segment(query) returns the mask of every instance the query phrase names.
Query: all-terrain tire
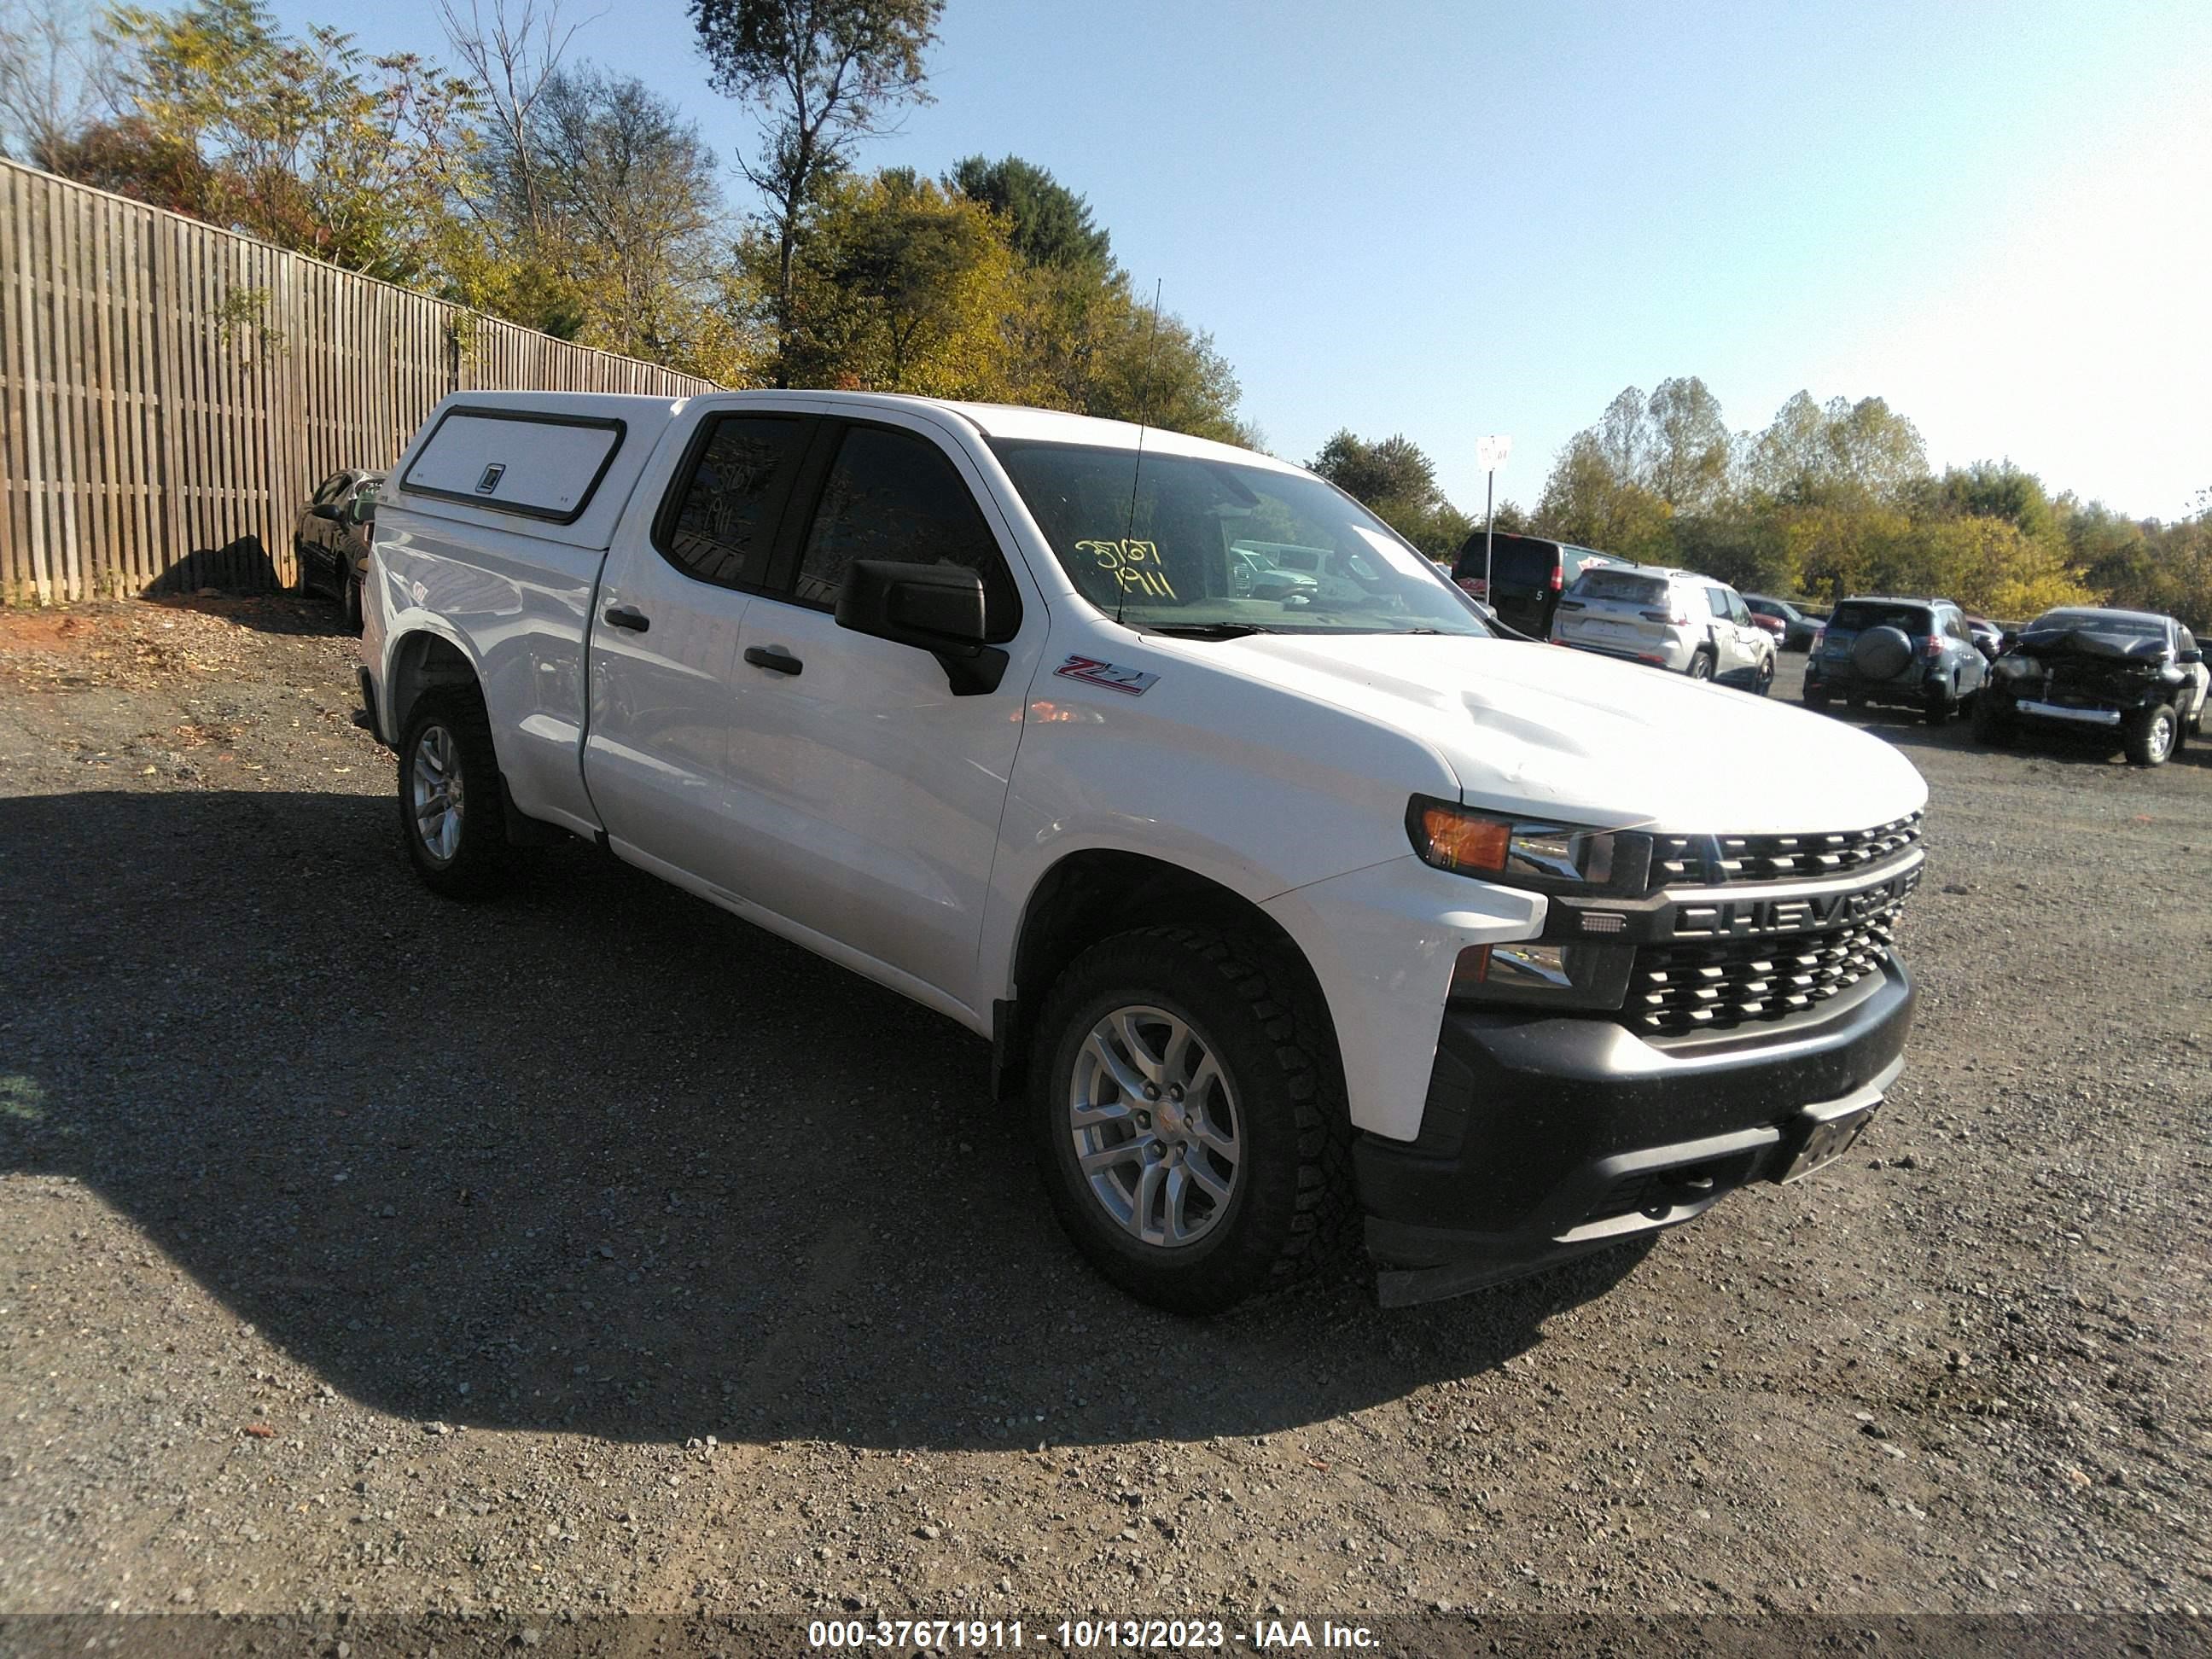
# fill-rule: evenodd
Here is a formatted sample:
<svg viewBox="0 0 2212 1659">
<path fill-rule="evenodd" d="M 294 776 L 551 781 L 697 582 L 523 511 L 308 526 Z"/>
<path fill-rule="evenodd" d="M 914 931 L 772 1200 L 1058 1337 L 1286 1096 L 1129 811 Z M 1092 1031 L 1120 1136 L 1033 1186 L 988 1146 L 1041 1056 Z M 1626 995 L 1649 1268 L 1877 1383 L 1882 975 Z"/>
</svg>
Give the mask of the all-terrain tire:
<svg viewBox="0 0 2212 1659">
<path fill-rule="evenodd" d="M 2124 748 L 2130 764 L 2144 767 L 2162 765 L 2176 749 L 2179 726 L 2179 718 L 2172 706 L 2161 703 L 2130 712 L 2123 725 Z"/>
<path fill-rule="evenodd" d="M 1062 1225 L 1100 1273 L 1133 1296 L 1179 1314 L 1212 1314 L 1291 1279 L 1315 1261 L 1317 1242 L 1333 1233 L 1349 1206 L 1344 1165 L 1348 1139 L 1337 1067 L 1324 1019 L 1276 955 L 1254 938 L 1206 927 L 1170 925 L 1114 935 L 1080 954 L 1049 990 L 1034 1030 L 1026 1115 L 1040 1172 Z M 1116 1214 L 1092 1183 L 1103 1179 L 1120 1200 L 1121 1182 L 1134 1188 L 1150 1158 L 1126 1158 L 1085 1172 L 1079 1141 L 1137 1134 L 1134 1120 L 1158 1102 L 1113 1087 L 1107 1113 L 1125 1103 L 1131 1115 L 1099 1128 L 1079 1126 L 1076 1103 L 1103 1085 L 1093 1034 L 1131 1009 L 1182 1022 L 1226 1083 L 1206 1109 L 1218 1131 L 1224 1098 L 1231 1103 L 1237 1158 L 1225 1204 L 1185 1194 L 1208 1206 L 1204 1232 L 1184 1244 L 1143 1238 L 1143 1224 Z M 1169 1149 L 1185 1162 L 1204 1153 L 1192 1142 Z M 1171 1076 L 1156 1067 L 1146 1074 L 1164 1091 Z"/>
<path fill-rule="evenodd" d="M 504 793 L 485 705 L 477 688 L 456 686 L 426 691 L 410 708 L 398 749 L 398 789 L 401 834 L 410 862 L 426 885 L 450 899 L 475 900 L 492 896 L 512 884 L 517 857 L 506 833 Z M 438 838 L 434 846 L 425 821 L 435 821 Z"/>
</svg>

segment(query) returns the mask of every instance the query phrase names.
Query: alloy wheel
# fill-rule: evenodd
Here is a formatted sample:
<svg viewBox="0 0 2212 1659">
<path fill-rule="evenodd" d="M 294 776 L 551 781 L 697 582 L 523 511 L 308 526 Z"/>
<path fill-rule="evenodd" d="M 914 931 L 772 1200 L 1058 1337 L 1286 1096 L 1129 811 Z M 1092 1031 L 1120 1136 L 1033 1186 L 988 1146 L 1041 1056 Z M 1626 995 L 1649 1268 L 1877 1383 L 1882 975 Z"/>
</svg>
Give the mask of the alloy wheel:
<svg viewBox="0 0 2212 1659">
<path fill-rule="evenodd" d="M 440 862 L 450 861 L 458 851 L 463 830 L 465 792 L 457 746 L 450 730 L 441 724 L 426 725 L 417 739 L 410 767 L 410 802 L 418 836 L 425 850 Z"/>
<path fill-rule="evenodd" d="M 1178 1249 L 1204 1239 L 1227 1215 L 1240 1178 L 1243 1156 L 1236 1093 L 1207 1040 L 1183 1018 L 1161 1007 L 1139 1005 L 1117 1007 L 1097 1021 L 1076 1057 L 1067 1101 L 1067 1126 L 1080 1171 L 1093 1198 L 1116 1225 L 1143 1243 Z"/>
</svg>

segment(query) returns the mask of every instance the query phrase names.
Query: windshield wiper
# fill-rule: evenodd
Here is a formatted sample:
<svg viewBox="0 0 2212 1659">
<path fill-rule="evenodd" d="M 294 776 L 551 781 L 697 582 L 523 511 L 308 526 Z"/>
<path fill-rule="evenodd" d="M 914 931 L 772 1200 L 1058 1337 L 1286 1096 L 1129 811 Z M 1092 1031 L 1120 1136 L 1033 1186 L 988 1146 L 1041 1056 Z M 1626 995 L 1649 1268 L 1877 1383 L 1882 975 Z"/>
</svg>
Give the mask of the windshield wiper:
<svg viewBox="0 0 2212 1659">
<path fill-rule="evenodd" d="M 1255 624 L 1233 623 L 1155 626 L 1147 628 L 1142 631 L 1170 637 L 1213 641 L 1236 639 L 1255 635 L 1281 631 Z"/>
</svg>

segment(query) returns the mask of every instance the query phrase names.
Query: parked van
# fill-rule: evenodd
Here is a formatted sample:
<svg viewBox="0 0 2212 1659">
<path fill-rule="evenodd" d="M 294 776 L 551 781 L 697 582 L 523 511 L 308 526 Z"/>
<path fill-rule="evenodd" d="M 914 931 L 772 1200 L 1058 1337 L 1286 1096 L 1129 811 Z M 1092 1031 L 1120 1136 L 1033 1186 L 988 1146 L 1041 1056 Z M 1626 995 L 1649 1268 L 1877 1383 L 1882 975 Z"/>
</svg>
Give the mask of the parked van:
<svg viewBox="0 0 2212 1659">
<path fill-rule="evenodd" d="M 1465 543 L 1453 569 L 1454 580 L 1467 592 L 1490 604 L 1502 622 L 1517 631 L 1539 640 L 1548 637 L 1559 595 L 1586 568 L 1631 562 L 1593 550 L 1540 537 L 1500 532 L 1492 538 L 1490 581 L 1485 587 L 1485 535 L 1479 530 Z"/>
</svg>

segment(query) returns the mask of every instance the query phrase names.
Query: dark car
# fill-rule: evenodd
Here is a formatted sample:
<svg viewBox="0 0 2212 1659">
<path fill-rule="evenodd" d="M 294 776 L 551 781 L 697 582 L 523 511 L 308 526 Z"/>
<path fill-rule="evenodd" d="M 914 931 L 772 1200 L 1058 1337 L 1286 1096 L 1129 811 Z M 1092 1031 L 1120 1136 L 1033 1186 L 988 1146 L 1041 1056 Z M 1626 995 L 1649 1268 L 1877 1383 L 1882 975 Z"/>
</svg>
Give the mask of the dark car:
<svg viewBox="0 0 2212 1659">
<path fill-rule="evenodd" d="M 1490 604 L 1505 625 L 1538 640 L 1548 638 L 1560 593 L 1588 567 L 1626 564 L 1629 561 L 1571 544 L 1517 533 L 1500 532 L 1494 535 L 1488 591 L 1485 586 L 1485 534 L 1478 530 L 1464 544 L 1453 568 L 1453 580 L 1467 592 Z"/>
<path fill-rule="evenodd" d="M 1781 647 L 1787 650 L 1808 650 L 1819 625 L 1789 602 L 1769 596 L 1745 592 L 1741 597 L 1755 620 L 1765 619 L 1760 624 L 1775 635 Z"/>
<path fill-rule="evenodd" d="M 1962 611 L 1950 600 L 1936 598 L 1853 597 L 1838 604 L 1816 636 L 1806 669 L 1802 700 L 1810 708 L 1823 708 L 1839 696 L 1855 708 L 1871 703 L 1917 708 L 1930 724 L 1942 724 L 1981 690 L 1989 677 L 1990 665 L 1971 640 Z"/>
<path fill-rule="evenodd" d="M 2132 764 L 2152 767 L 2164 763 L 2190 733 L 2201 733 L 2210 677 L 2194 635 L 2173 618 L 2155 613 L 2063 607 L 2045 613 L 2028 624 L 1994 665 L 1990 685 L 1975 708 L 1974 732 L 1985 742 L 2002 744 L 2026 731 L 2069 729 L 2118 739 Z"/>
<path fill-rule="evenodd" d="M 357 629 L 362 624 L 362 580 L 372 535 L 376 491 L 386 475 L 380 471 L 351 468 L 333 474 L 325 480 L 296 520 L 294 549 L 298 572 L 297 586 L 301 592 L 324 592 L 339 602 L 347 626 Z"/>
<path fill-rule="evenodd" d="M 2002 650 L 2003 630 L 1992 620 L 1968 614 L 1965 619 L 1972 641 L 1987 659 L 1994 659 Z"/>
</svg>

